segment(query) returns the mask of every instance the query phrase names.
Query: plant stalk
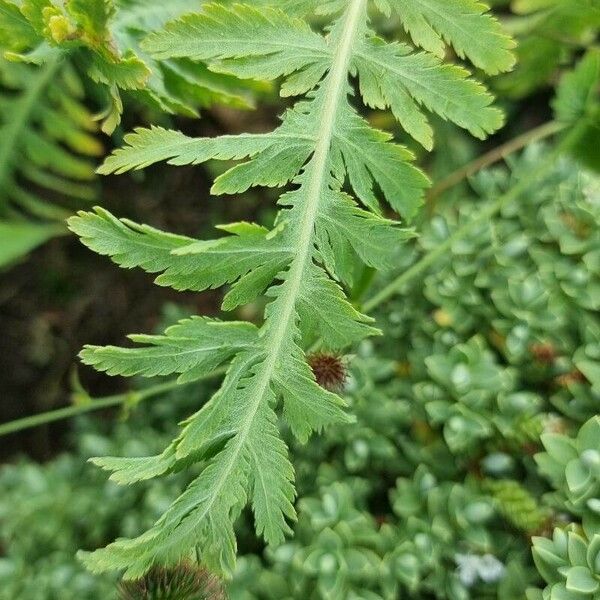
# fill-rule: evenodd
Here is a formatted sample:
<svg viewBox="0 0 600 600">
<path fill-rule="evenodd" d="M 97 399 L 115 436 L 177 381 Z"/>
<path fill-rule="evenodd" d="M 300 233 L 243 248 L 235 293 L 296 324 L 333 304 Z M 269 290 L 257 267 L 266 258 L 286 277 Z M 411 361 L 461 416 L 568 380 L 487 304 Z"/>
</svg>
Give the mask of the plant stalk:
<svg viewBox="0 0 600 600">
<path fill-rule="evenodd" d="M 564 125 L 555 121 L 550 121 L 523 134 L 516 137 L 501 145 L 448 175 L 432 187 L 427 194 L 427 200 L 432 203 L 443 193 L 454 186 L 483 169 L 490 166 L 532 143 L 552 136 L 564 129 Z"/>
<path fill-rule="evenodd" d="M 134 404 L 159 396 L 178 387 L 184 387 L 200 381 L 205 381 L 225 374 L 225 369 L 221 368 L 211 372 L 194 381 L 182 384 L 175 380 L 164 382 L 143 390 L 131 392 L 99 398 L 80 404 L 42 413 L 5 423 L 0 425 L 0 437 L 32 428 L 81 415 L 87 413 L 122 405 L 130 402 Z"/>
</svg>

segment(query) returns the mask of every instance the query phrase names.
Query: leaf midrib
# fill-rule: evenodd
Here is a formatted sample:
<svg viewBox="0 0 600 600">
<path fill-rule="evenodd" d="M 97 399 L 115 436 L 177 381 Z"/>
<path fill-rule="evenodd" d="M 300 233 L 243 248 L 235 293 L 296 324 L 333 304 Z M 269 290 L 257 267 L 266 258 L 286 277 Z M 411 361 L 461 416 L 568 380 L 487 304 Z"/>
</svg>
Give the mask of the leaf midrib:
<svg viewBox="0 0 600 600">
<path fill-rule="evenodd" d="M 314 233 L 322 191 L 327 179 L 329 153 L 334 134 L 334 127 L 339 105 L 345 96 L 345 83 L 349 69 L 354 41 L 360 24 L 360 18 L 364 10 L 366 0 L 352 0 L 346 12 L 340 43 L 334 54 L 335 58 L 329 75 L 324 107 L 319 130 L 323 133 L 319 139 L 312 160 L 312 176 L 308 183 L 307 199 L 305 204 L 298 246 L 298 253 L 292 262 L 288 275 L 289 291 L 282 315 L 277 326 L 265 344 L 269 349 L 261 369 L 255 397 L 245 423 L 234 438 L 236 447 L 231 453 L 228 463 L 224 467 L 207 504 L 195 521 L 202 521 L 213 507 L 229 477 L 245 444 L 255 418 L 273 379 L 276 364 L 287 334 L 291 327 L 302 282 L 306 277 L 306 272 L 312 261 L 312 252 Z"/>
<path fill-rule="evenodd" d="M 306 277 L 306 272 L 311 264 L 314 233 L 322 191 L 327 181 L 329 154 L 334 135 L 335 122 L 339 106 L 345 96 L 345 86 L 350 65 L 354 42 L 366 0 L 352 0 L 344 18 L 344 24 L 339 44 L 334 53 L 335 56 L 329 76 L 320 126 L 317 131 L 322 131 L 311 160 L 312 166 L 302 219 L 302 225 L 298 241 L 298 253 L 291 264 L 287 281 L 289 286 L 287 299 L 282 316 L 269 341 L 270 349 L 265 361 L 260 384 L 260 393 L 249 419 L 242 431 L 246 437 L 254 417 L 271 382 L 277 361 L 287 334 L 293 324 L 296 306 L 302 284 Z"/>
</svg>

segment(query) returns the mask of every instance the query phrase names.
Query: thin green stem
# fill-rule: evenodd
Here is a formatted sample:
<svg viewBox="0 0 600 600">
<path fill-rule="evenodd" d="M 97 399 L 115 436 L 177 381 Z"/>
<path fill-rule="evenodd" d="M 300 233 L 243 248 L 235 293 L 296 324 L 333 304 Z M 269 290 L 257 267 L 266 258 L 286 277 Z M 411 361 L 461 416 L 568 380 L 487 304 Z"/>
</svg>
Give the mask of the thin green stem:
<svg viewBox="0 0 600 600">
<path fill-rule="evenodd" d="M 80 404 L 42 413 L 16 420 L 0 425 L 0 437 L 58 421 L 67 419 L 87 413 L 130 403 L 135 404 L 161 395 L 179 387 L 185 387 L 197 382 L 212 379 L 224 374 L 226 369 L 218 369 L 192 382 L 181 384 L 176 380 L 167 381 L 145 389 L 96 399 Z"/>
<path fill-rule="evenodd" d="M 467 236 L 480 225 L 487 222 L 504 207 L 520 197 L 529 187 L 553 168 L 557 159 L 579 134 L 575 126 L 570 135 L 566 136 L 562 142 L 556 147 L 540 165 L 494 202 L 480 212 L 478 216 L 457 230 L 437 247 L 431 250 L 412 266 L 364 303 L 362 310 L 368 313 L 396 294 L 409 282 L 423 273 L 441 257 L 450 251 L 457 241 L 461 240 Z"/>
<path fill-rule="evenodd" d="M 552 136 L 564 129 L 564 125 L 555 121 L 551 121 L 524 133 L 516 137 L 502 145 L 479 157 L 470 163 L 453 172 L 444 178 L 432 187 L 427 195 L 428 201 L 433 203 L 441 194 L 482 169 L 488 167 L 514 153 L 532 143 Z"/>
</svg>

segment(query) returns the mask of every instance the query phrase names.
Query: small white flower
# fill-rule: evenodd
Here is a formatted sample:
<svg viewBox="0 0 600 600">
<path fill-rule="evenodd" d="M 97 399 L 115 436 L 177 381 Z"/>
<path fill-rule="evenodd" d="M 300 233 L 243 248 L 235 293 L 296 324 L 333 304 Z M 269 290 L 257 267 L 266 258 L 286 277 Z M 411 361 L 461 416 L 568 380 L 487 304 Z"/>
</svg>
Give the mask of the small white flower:
<svg viewBox="0 0 600 600">
<path fill-rule="evenodd" d="M 459 579 L 464 586 L 471 587 L 479 580 L 488 583 L 492 583 L 501 579 L 505 573 L 505 568 L 504 564 L 491 554 L 486 554 L 482 556 L 470 554 L 456 554 L 455 559 Z"/>
<path fill-rule="evenodd" d="M 456 554 L 455 559 L 457 566 L 458 576 L 462 584 L 468 587 L 472 587 L 477 580 L 478 574 L 478 557 L 474 555 L 462 554 Z"/>
<path fill-rule="evenodd" d="M 505 573 L 505 568 L 504 564 L 491 554 L 486 554 L 480 558 L 478 568 L 478 573 L 481 580 L 487 583 L 492 583 L 501 579 Z"/>
</svg>

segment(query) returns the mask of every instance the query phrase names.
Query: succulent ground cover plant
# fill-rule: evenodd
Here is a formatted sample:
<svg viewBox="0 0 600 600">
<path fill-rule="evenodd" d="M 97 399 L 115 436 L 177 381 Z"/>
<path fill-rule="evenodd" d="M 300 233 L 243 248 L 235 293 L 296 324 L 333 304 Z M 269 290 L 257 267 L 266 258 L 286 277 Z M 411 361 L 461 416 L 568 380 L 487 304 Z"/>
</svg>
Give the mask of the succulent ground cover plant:
<svg viewBox="0 0 600 600">
<path fill-rule="evenodd" d="M 564 281 L 563 248 L 572 241 L 574 222 L 566 212 L 586 217 L 597 203 L 598 178 L 564 161 L 515 205 L 467 236 L 423 281 L 373 313 L 388 335 L 361 343 L 347 364 L 347 381 L 341 392 L 355 416 L 355 423 L 335 425 L 303 445 L 284 427 L 296 475 L 298 516 L 291 537 L 266 549 L 255 537 L 252 515 L 244 511 L 236 523 L 240 553 L 227 593 L 232 599 L 331 598 L 526 598 L 566 597 L 596 577 L 591 544 L 600 530 L 595 520 L 595 485 L 593 453 L 598 393 L 587 379 L 574 376 L 582 350 L 595 342 L 597 316 L 583 287 L 576 293 Z M 191 408 L 206 397 L 205 382 L 185 386 L 131 414 L 130 420 L 103 434 L 89 420 L 78 433 L 80 451 L 45 467 L 32 464 L 3 469 L 0 479 L 4 493 L 0 502 L 1 538 L 10 550 L 0 567 L 6 589 L 25 598 L 38 598 L 25 582 L 45 581 L 44 590 L 62 589 L 65 599 L 116 595 L 113 573 L 89 576 L 73 556 L 78 547 L 93 548 L 117 536 L 133 536 L 148 528 L 196 473 L 186 469 L 176 475 L 125 487 L 106 481 L 102 474 L 83 466 L 85 458 L 99 454 L 145 456 L 161 450 Z M 437 235 L 451 236 L 472 211 L 485 210 L 501 193 L 529 174 L 548 152 L 535 146 L 510 167 L 484 173 L 473 182 L 481 196 L 460 200 L 460 215 L 450 204 L 427 226 L 407 262 L 433 245 Z M 452 444 L 454 433 L 429 404 L 440 400 L 453 411 L 455 426 L 470 441 L 473 423 L 484 425 L 485 435 L 477 443 Z M 521 280 L 537 293 L 507 295 L 507 281 Z M 104 499 L 92 530 L 85 521 L 100 497 Z M 595 233 L 578 226 L 576 231 L 587 231 L 583 252 L 588 252 Z M 568 553 L 568 541 L 586 552 Z M 170 424 L 167 432 L 155 433 L 163 422 Z M 556 324 L 550 331 L 545 324 L 549 318 Z M 594 282 L 599 274 L 585 270 Z"/>
</svg>

